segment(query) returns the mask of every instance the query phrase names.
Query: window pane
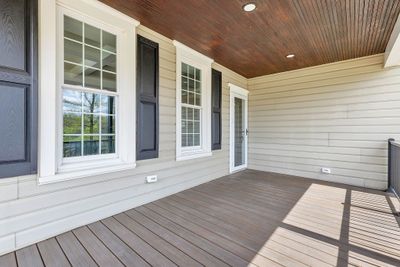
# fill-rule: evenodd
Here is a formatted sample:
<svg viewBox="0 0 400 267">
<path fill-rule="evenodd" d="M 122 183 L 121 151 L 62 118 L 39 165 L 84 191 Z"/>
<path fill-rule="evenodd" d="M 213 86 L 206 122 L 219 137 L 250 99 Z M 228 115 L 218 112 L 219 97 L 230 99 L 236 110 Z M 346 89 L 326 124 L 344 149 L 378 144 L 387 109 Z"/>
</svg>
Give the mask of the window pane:
<svg viewBox="0 0 400 267">
<path fill-rule="evenodd" d="M 96 89 L 100 89 L 101 88 L 100 75 L 100 71 L 95 69 L 87 68 L 85 68 L 85 87 Z"/>
<path fill-rule="evenodd" d="M 194 93 L 190 92 L 188 94 L 189 98 L 188 96 L 188 104 L 194 105 L 195 104 L 194 101 Z"/>
<path fill-rule="evenodd" d="M 74 19 L 67 16 L 64 16 L 64 36 L 68 38 L 69 38 L 82 42 L 82 22 L 79 21 Z"/>
<path fill-rule="evenodd" d="M 196 68 L 195 70 L 196 74 L 195 79 L 199 81 L 201 80 L 201 71 L 200 70 Z"/>
<path fill-rule="evenodd" d="M 87 93 L 83 93 L 83 111 L 86 113 L 99 113 L 100 108 L 99 103 L 100 99 L 100 95 L 98 94 Z"/>
<path fill-rule="evenodd" d="M 81 134 L 82 130 L 82 114 L 80 113 L 64 113 L 63 116 L 63 130 L 64 134 Z"/>
<path fill-rule="evenodd" d="M 103 72 L 103 89 L 111 91 L 116 92 L 116 75 L 111 73 Z"/>
<path fill-rule="evenodd" d="M 188 91 L 193 92 L 194 92 L 194 80 L 190 79 L 189 80 L 189 87 Z"/>
<path fill-rule="evenodd" d="M 114 97 L 110 96 L 101 95 L 101 110 L 100 112 L 104 114 L 115 114 L 115 101 Z"/>
<path fill-rule="evenodd" d="M 101 139 L 101 154 L 108 154 L 115 153 L 115 136 L 102 136 Z"/>
<path fill-rule="evenodd" d="M 195 94 L 195 100 L 194 104 L 198 106 L 201 106 L 201 95 L 199 94 Z"/>
<path fill-rule="evenodd" d="M 195 92 L 197 93 L 201 93 L 201 83 L 198 81 L 196 81 L 195 84 Z"/>
<path fill-rule="evenodd" d="M 189 133 L 193 133 L 193 122 L 192 121 L 188 121 L 187 124 L 187 132 Z"/>
<path fill-rule="evenodd" d="M 63 156 L 66 157 L 74 157 L 81 156 L 81 145 L 82 145 L 80 136 L 64 136 L 63 139 Z"/>
<path fill-rule="evenodd" d="M 100 48 L 100 29 L 94 27 L 87 24 L 85 24 L 85 43 L 96 47 Z"/>
<path fill-rule="evenodd" d="M 81 112 L 82 110 L 82 93 L 77 91 L 69 90 L 63 90 L 63 111 L 66 112 Z"/>
<path fill-rule="evenodd" d="M 188 113 L 187 118 L 189 120 L 193 120 L 193 115 L 194 109 L 192 108 L 186 108 L 188 109 Z"/>
<path fill-rule="evenodd" d="M 182 134 L 181 137 L 182 135 L 181 145 L 184 147 L 188 146 L 187 145 L 187 134 Z"/>
<path fill-rule="evenodd" d="M 102 128 L 101 133 L 104 134 L 115 134 L 115 117 L 113 116 L 101 116 L 101 126 Z"/>
<path fill-rule="evenodd" d="M 193 125 L 193 133 L 200 133 L 200 123 L 198 122 L 194 122 Z"/>
<path fill-rule="evenodd" d="M 103 34 L 103 49 L 104 49 L 111 52 L 116 53 L 116 36 L 107 32 L 103 31 L 102 36 Z"/>
<path fill-rule="evenodd" d="M 95 48 L 90 47 L 86 45 L 85 46 L 85 66 L 89 67 L 100 68 L 100 50 Z"/>
<path fill-rule="evenodd" d="M 193 137 L 193 146 L 200 146 L 200 135 L 198 134 L 194 134 Z"/>
<path fill-rule="evenodd" d="M 194 79 L 195 77 L 195 68 L 189 65 L 189 78 L 190 78 Z"/>
<path fill-rule="evenodd" d="M 188 102 L 188 92 L 186 90 L 182 90 L 181 93 L 181 102 L 187 104 Z"/>
<path fill-rule="evenodd" d="M 198 109 L 194 109 L 194 119 L 195 121 L 199 121 L 200 119 L 200 110 Z"/>
<path fill-rule="evenodd" d="M 103 70 L 112 71 L 112 72 L 116 72 L 116 55 L 108 53 L 108 52 L 103 51 L 103 57 L 102 66 Z"/>
<path fill-rule="evenodd" d="M 182 79 L 182 89 L 184 90 L 188 90 L 188 79 L 186 77 L 182 76 L 181 81 Z"/>
<path fill-rule="evenodd" d="M 182 76 L 188 77 L 188 65 L 184 63 L 181 64 L 182 68 L 181 66 L 182 70 Z"/>
<path fill-rule="evenodd" d="M 89 114 L 85 114 L 83 115 L 84 127 L 84 133 L 87 134 L 98 134 L 99 132 L 99 116 L 97 115 Z"/>
<path fill-rule="evenodd" d="M 181 116 L 183 120 L 186 120 L 187 118 L 187 108 L 186 107 L 182 107 L 181 115 L 183 116 Z"/>
<path fill-rule="evenodd" d="M 187 121 L 183 120 L 181 124 L 182 124 L 182 128 L 181 126 L 182 130 L 181 129 L 182 133 L 187 133 L 188 131 L 187 125 Z"/>
<path fill-rule="evenodd" d="M 188 134 L 187 137 L 187 146 L 193 146 L 193 135 L 192 134 Z"/>
<path fill-rule="evenodd" d="M 69 39 L 64 39 L 64 60 L 72 62 L 79 64 L 82 64 L 82 44 L 73 41 L 67 40 Z"/>
<path fill-rule="evenodd" d="M 64 82 L 65 84 L 76 85 L 82 86 L 82 66 L 72 64 L 68 63 L 64 63 Z"/>
<path fill-rule="evenodd" d="M 94 155 L 99 154 L 99 136 L 85 136 L 84 139 L 84 155 Z"/>
</svg>

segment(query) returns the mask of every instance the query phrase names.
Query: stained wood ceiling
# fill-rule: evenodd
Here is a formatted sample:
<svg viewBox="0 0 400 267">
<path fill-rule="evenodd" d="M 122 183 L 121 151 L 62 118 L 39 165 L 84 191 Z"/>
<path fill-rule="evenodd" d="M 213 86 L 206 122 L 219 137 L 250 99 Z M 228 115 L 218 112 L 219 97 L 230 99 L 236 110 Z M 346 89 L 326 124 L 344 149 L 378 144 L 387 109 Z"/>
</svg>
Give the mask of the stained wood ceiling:
<svg viewBox="0 0 400 267">
<path fill-rule="evenodd" d="M 144 25 L 172 39 L 177 40 L 212 58 L 217 62 L 243 75 L 248 78 L 353 58 L 384 52 L 386 46 L 395 23 L 400 12 L 400 0 L 243 0 L 100 0 L 138 20 Z M 242 10 L 242 5 L 249 1 L 257 3 L 257 10 L 247 13 Z M 291 59 L 286 58 L 286 54 L 295 54 L 295 58 Z"/>
</svg>

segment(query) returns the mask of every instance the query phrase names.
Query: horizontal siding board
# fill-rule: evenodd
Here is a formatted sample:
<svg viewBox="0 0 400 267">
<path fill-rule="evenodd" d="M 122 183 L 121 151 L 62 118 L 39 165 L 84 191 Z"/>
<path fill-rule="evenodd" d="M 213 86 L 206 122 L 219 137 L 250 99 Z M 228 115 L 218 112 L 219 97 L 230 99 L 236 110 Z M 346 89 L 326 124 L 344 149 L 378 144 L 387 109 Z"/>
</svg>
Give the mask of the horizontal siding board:
<svg viewBox="0 0 400 267">
<path fill-rule="evenodd" d="M 249 94 L 249 166 L 258 170 L 273 171 L 312 178 L 341 182 L 380 189 L 386 189 L 387 171 L 387 138 L 400 138 L 400 94 L 398 89 L 400 84 L 400 68 L 383 69 L 383 54 L 294 71 L 255 78 L 248 81 Z M 323 167 L 330 167 L 333 174 L 325 175 L 319 170 Z"/>
</svg>

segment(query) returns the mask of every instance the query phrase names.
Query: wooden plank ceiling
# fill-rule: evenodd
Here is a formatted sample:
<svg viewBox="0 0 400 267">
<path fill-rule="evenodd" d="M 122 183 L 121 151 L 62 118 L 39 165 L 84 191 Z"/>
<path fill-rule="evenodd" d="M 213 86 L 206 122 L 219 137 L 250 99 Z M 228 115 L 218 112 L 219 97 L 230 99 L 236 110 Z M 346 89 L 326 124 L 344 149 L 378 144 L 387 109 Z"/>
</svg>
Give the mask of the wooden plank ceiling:
<svg viewBox="0 0 400 267">
<path fill-rule="evenodd" d="M 177 40 L 212 58 L 217 62 L 239 73 L 248 78 L 365 56 L 384 52 L 395 23 L 400 12 L 400 0 L 248 0 L 256 3 L 257 7 L 255 11 L 247 13 L 243 11 L 242 7 L 247 0 L 100 0 L 138 20 L 144 25 L 172 39 Z M 285 57 L 289 54 L 295 54 L 295 58 L 291 59 Z"/>
</svg>

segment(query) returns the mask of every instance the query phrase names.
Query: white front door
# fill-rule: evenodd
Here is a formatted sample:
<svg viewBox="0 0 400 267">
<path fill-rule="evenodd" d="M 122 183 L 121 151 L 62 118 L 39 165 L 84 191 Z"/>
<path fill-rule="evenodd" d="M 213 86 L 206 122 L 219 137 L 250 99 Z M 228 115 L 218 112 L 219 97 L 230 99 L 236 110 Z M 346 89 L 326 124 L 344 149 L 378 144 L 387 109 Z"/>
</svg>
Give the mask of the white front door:
<svg viewBox="0 0 400 267">
<path fill-rule="evenodd" d="M 247 168 L 248 134 L 248 91 L 232 84 L 229 84 L 230 90 L 230 172 L 235 172 Z"/>
</svg>

